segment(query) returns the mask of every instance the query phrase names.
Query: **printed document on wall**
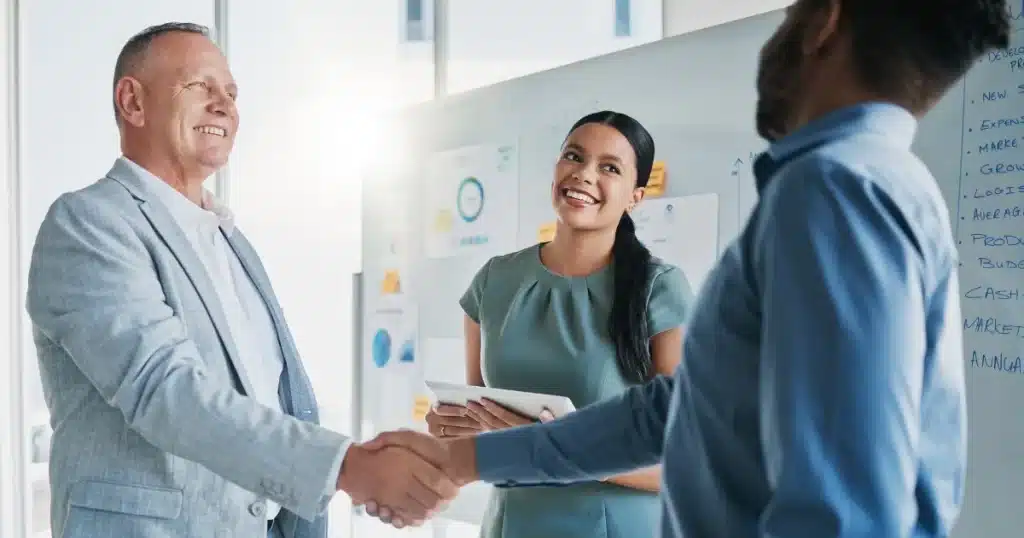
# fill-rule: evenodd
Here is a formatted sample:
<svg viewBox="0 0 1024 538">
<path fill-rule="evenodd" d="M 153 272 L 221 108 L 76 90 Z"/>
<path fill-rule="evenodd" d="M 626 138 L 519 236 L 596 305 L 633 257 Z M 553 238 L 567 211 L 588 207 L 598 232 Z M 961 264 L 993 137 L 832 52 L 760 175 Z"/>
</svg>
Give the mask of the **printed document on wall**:
<svg viewBox="0 0 1024 538">
<path fill-rule="evenodd" d="M 429 163 L 424 199 L 426 207 L 424 224 L 426 255 L 430 258 L 444 258 L 468 255 L 482 255 L 488 257 L 516 250 L 518 214 L 518 149 L 516 143 L 469 146 L 434 154 Z"/>
<path fill-rule="evenodd" d="M 718 196 L 715 192 L 689 196 L 643 200 L 631 214 L 636 224 L 638 238 L 659 258 L 682 269 L 695 295 L 718 258 L 718 229 L 719 217 Z"/>
</svg>

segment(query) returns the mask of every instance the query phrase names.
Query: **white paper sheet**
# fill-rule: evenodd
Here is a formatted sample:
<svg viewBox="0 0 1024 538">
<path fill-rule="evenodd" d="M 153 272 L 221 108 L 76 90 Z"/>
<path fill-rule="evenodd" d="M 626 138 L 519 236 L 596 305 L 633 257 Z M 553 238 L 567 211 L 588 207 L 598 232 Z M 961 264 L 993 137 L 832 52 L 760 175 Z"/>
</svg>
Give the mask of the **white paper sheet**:
<svg viewBox="0 0 1024 538">
<path fill-rule="evenodd" d="M 637 237 L 658 257 L 682 269 L 695 295 L 718 258 L 719 213 L 718 195 L 714 193 L 687 196 L 644 200 L 632 213 L 637 229 Z"/>
<path fill-rule="evenodd" d="M 423 225 L 427 258 L 437 258 L 468 255 L 484 255 L 488 257 L 516 250 L 518 214 L 518 149 L 515 143 L 470 146 L 437 153 L 430 160 L 424 195 L 426 206 Z"/>
</svg>

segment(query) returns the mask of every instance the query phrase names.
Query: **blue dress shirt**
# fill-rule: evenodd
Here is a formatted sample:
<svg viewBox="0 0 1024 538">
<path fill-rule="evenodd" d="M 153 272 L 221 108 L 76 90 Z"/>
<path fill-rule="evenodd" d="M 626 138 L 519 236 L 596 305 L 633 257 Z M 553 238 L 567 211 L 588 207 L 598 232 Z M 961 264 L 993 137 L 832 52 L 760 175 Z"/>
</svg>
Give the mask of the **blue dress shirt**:
<svg viewBox="0 0 1024 538">
<path fill-rule="evenodd" d="M 893 105 L 873 103 L 837 110 L 777 142 L 754 163 L 760 201 L 745 226 L 706 281 L 687 329 L 683 363 L 673 377 L 662 377 L 554 422 L 484 434 L 477 438 L 477 466 L 483 481 L 505 484 L 571 483 L 662 462 L 663 537 L 689 538 L 915 538 L 947 536 L 961 507 L 966 459 L 965 387 L 956 252 L 947 209 L 933 176 L 910 150 L 917 123 L 912 115 Z"/>
</svg>

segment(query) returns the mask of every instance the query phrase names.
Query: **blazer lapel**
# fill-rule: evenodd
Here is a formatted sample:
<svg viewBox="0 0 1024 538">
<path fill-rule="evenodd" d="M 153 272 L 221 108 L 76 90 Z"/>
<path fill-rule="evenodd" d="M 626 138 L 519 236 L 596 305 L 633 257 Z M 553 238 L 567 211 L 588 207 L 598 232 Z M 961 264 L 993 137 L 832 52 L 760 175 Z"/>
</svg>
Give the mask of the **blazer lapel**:
<svg viewBox="0 0 1024 538">
<path fill-rule="evenodd" d="M 157 204 L 142 202 L 141 207 L 143 212 L 180 263 L 197 291 L 225 348 L 226 353 L 246 395 L 253 395 L 253 390 L 240 359 L 228 325 L 221 302 L 205 267 L 185 235 L 167 211 Z"/>
<path fill-rule="evenodd" d="M 317 407 L 311 386 L 299 361 L 297 349 L 285 322 L 283 313 L 273 291 L 268 277 L 252 246 L 237 228 L 232 233 L 224 235 L 266 305 L 271 316 L 282 352 L 285 368 L 281 397 L 283 402 L 293 415 L 306 421 L 315 422 L 319 420 Z"/>
<path fill-rule="evenodd" d="M 128 165 L 119 159 L 107 176 L 126 187 L 140 202 L 140 208 L 155 230 L 179 262 L 196 290 L 207 312 L 224 347 L 227 356 L 245 394 L 252 395 L 253 389 L 244 369 L 227 323 L 223 307 L 205 267 L 180 227 L 167 210 L 159 203 L 150 203 L 148 199 L 153 196 L 139 177 Z"/>
</svg>

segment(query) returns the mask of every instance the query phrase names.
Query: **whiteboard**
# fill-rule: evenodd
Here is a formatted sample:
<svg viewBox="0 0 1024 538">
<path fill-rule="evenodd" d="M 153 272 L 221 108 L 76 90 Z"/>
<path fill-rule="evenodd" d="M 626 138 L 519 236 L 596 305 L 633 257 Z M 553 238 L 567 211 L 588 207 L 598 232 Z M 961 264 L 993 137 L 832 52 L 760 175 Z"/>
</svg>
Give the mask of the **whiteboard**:
<svg viewBox="0 0 1024 538">
<path fill-rule="evenodd" d="M 419 427 L 410 409 L 421 388 L 425 360 L 434 376 L 444 369 L 446 379 L 464 379 L 460 348 L 463 316 L 457 301 L 486 257 L 466 256 L 427 260 L 422 251 L 422 202 L 435 185 L 420 179 L 432 155 L 460 148 L 516 141 L 518 160 L 517 247 L 535 243 L 540 229 L 554 218 L 547 198 L 554 160 L 567 129 L 582 115 L 602 108 L 626 112 L 648 126 L 658 145 L 657 159 L 669 163 L 665 198 L 714 194 L 717 198 L 717 247 L 719 253 L 736 235 L 757 198 L 750 168 L 752 157 L 765 147 L 754 133 L 755 74 L 759 49 L 782 19 L 782 12 L 772 12 L 496 85 L 407 111 L 396 122 L 396 146 L 365 188 L 363 258 L 368 269 L 386 257 L 384 247 L 399 236 L 409 245 L 404 256 L 415 284 L 412 302 L 418 310 L 417 339 L 432 350 L 406 377 L 375 378 L 366 393 L 388 392 L 387 401 L 406 398 L 398 414 L 387 414 L 393 403 L 368 410 L 368 420 L 378 427 Z M 1024 21 L 1015 13 L 1014 54 L 996 53 L 986 56 L 921 123 L 914 150 L 932 170 L 942 188 L 960 246 L 965 362 L 968 382 L 969 452 L 966 500 L 955 534 L 959 538 L 1009 538 L 1019 536 L 1024 520 L 1019 500 L 1024 493 L 1024 420 L 1012 411 L 1024 404 L 1024 313 L 1020 307 L 1024 273 L 1024 31 Z M 378 299 L 366 292 L 366 308 L 372 312 Z M 479 511 L 461 510 L 458 517 L 471 520 Z"/>
</svg>

